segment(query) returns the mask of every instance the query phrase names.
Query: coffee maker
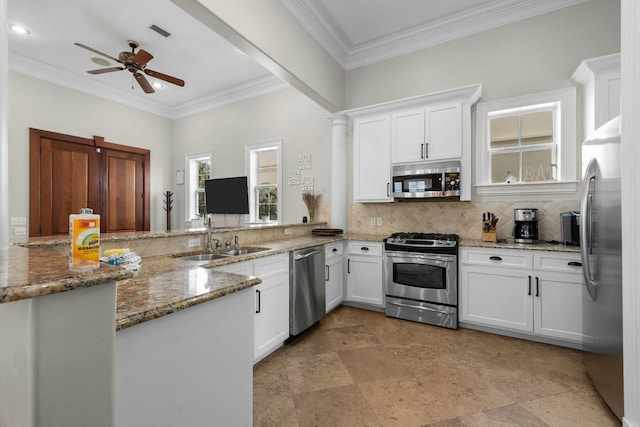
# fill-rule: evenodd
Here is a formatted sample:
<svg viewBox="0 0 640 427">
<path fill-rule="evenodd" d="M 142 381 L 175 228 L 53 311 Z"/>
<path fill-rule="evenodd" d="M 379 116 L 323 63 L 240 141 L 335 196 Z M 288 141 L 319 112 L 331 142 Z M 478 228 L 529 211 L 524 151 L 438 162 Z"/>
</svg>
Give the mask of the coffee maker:
<svg viewBox="0 0 640 427">
<path fill-rule="evenodd" d="M 514 209 L 514 233 L 515 243 L 536 243 L 538 240 L 538 209 L 532 208 L 522 208 L 518 209 Z"/>
</svg>

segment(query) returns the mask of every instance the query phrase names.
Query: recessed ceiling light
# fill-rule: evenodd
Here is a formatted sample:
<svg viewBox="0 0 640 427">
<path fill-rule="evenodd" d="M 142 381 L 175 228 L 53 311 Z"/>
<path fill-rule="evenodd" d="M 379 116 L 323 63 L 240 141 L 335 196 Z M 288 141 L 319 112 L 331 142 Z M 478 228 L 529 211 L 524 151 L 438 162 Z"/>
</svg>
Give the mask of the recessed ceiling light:
<svg viewBox="0 0 640 427">
<path fill-rule="evenodd" d="M 28 35 L 32 33 L 25 27 L 21 25 L 17 24 L 13 24 L 9 23 L 8 26 L 9 30 L 21 35 Z"/>
<path fill-rule="evenodd" d="M 153 82 L 152 85 L 154 88 L 159 89 L 164 87 L 165 86 L 161 83 L 157 82 Z"/>
</svg>

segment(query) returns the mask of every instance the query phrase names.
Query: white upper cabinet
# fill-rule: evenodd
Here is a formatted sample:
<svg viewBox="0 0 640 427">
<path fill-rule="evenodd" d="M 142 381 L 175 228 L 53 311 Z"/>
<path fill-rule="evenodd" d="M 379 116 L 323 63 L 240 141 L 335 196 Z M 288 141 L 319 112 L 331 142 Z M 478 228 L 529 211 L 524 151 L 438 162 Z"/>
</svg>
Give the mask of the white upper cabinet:
<svg viewBox="0 0 640 427">
<path fill-rule="evenodd" d="M 354 198 L 356 202 L 389 202 L 393 201 L 391 193 L 390 130 L 390 115 L 379 115 L 354 120 Z"/>
<path fill-rule="evenodd" d="M 583 60 L 570 79 L 583 86 L 584 126 L 584 139 L 590 137 L 597 128 L 620 114 L 620 84 L 621 80 L 620 65 L 620 53 Z"/>
<path fill-rule="evenodd" d="M 461 102 L 446 103 L 415 109 L 392 113 L 392 136 L 391 147 L 393 164 L 424 161 L 458 159 L 462 156 L 462 125 Z"/>
<path fill-rule="evenodd" d="M 477 102 L 481 94 L 481 84 L 463 87 L 350 110 L 345 112 L 354 121 L 354 201 L 359 202 L 393 202 L 391 184 L 392 164 L 454 160 L 460 161 L 461 169 L 460 200 L 471 200 L 471 106 Z"/>
</svg>

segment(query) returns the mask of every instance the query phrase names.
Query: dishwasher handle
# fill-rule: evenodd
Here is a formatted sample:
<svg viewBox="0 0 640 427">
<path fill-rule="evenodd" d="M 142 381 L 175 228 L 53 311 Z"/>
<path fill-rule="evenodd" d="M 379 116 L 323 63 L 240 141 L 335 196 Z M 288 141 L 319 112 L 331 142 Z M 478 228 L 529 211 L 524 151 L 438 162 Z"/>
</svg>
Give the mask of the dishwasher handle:
<svg viewBox="0 0 640 427">
<path fill-rule="evenodd" d="M 315 250 L 302 254 L 294 254 L 294 260 L 296 261 L 304 259 L 315 254 L 319 253 L 319 251 Z"/>
</svg>

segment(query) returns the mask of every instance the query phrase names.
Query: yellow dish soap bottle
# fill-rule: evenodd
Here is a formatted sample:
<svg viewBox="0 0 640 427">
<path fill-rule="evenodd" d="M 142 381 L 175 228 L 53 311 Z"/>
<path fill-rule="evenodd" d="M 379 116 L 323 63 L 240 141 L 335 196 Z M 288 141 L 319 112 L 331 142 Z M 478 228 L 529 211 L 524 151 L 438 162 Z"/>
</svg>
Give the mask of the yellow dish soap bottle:
<svg viewBox="0 0 640 427">
<path fill-rule="evenodd" d="M 80 208 L 80 214 L 71 214 L 69 217 L 69 233 L 71 244 L 71 251 L 69 261 L 69 267 L 73 270 L 90 270 L 99 268 L 100 264 L 99 258 L 100 254 L 100 215 L 94 214 L 92 209 L 88 208 Z"/>
</svg>

